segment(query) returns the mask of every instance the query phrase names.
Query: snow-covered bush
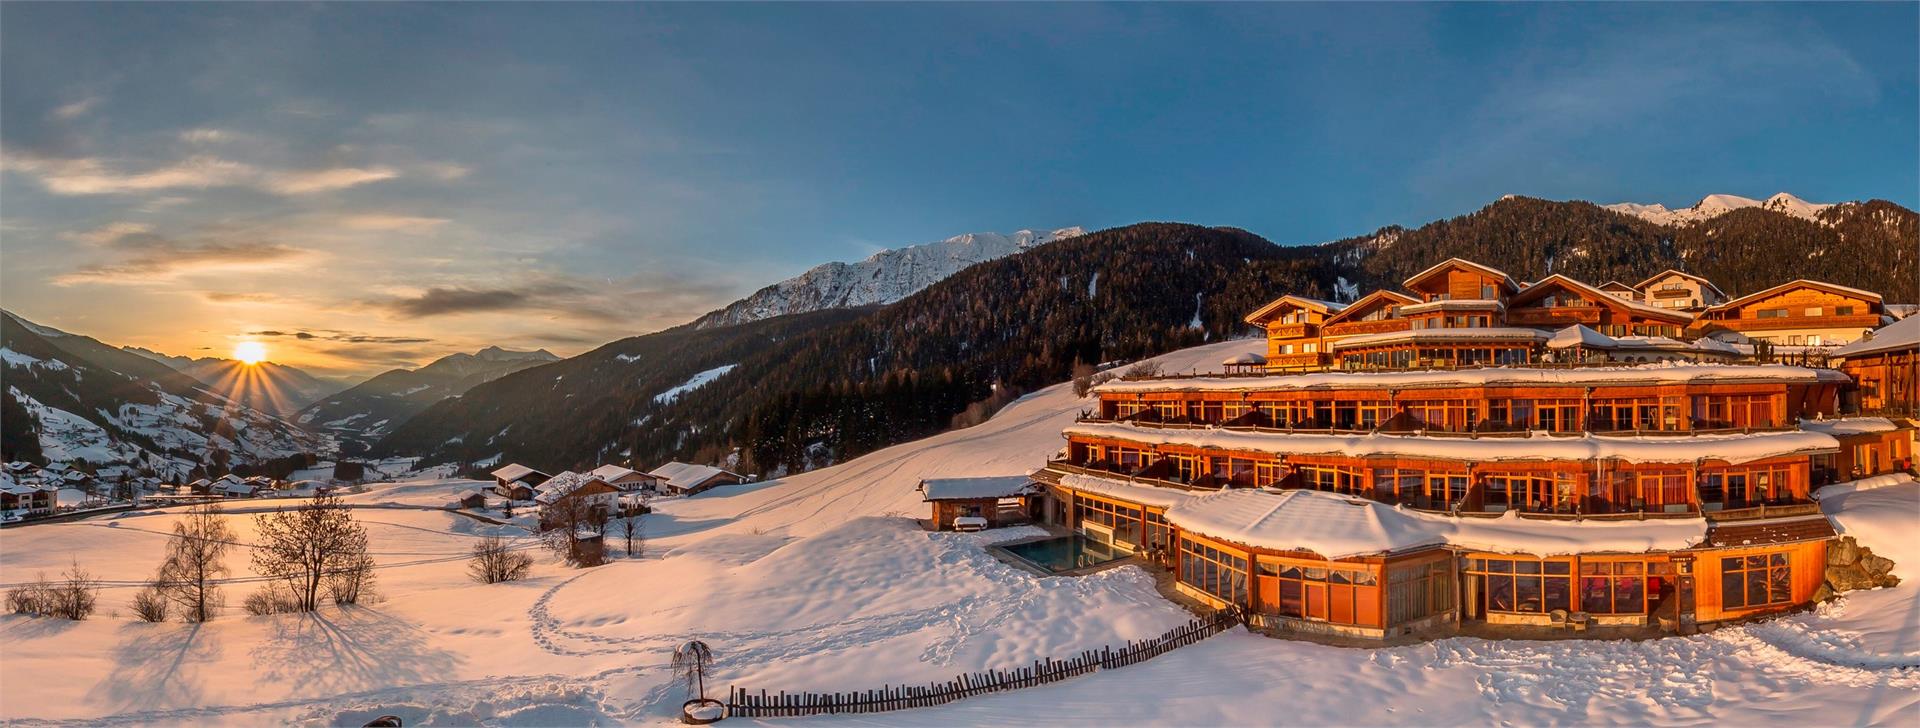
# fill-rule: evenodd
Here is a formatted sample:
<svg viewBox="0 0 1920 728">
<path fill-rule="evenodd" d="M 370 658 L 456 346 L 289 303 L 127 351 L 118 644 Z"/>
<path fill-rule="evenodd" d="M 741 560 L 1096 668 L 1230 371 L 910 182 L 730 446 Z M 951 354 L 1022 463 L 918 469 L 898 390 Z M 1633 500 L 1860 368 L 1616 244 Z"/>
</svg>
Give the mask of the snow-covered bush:
<svg viewBox="0 0 1920 728">
<path fill-rule="evenodd" d="M 89 573 L 79 567 L 76 561 L 63 575 L 63 580 L 57 583 L 48 581 L 43 574 L 37 575 L 34 582 L 10 589 L 6 595 L 7 609 L 13 613 L 40 616 L 55 616 L 77 621 L 84 620 L 94 612 L 97 605 L 98 587 Z"/>
<path fill-rule="evenodd" d="M 167 620 L 169 609 L 169 601 L 161 592 L 157 585 L 150 585 L 136 593 L 132 599 L 130 605 L 136 617 L 145 622 L 163 622 Z"/>
</svg>

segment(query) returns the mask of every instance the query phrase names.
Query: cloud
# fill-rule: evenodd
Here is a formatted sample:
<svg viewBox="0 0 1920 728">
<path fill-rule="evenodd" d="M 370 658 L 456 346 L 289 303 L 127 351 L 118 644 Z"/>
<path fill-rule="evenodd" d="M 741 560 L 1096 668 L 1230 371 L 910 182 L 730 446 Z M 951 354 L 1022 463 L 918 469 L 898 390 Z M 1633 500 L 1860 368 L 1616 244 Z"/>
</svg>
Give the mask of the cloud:
<svg viewBox="0 0 1920 728">
<path fill-rule="evenodd" d="M 154 233 L 149 226 L 135 223 L 112 223 L 90 231 L 64 234 L 64 238 L 104 249 L 112 255 L 107 261 L 85 265 L 52 279 L 57 286 L 89 282 L 114 283 L 144 283 L 171 279 L 181 274 L 212 270 L 255 268 L 274 265 L 307 255 L 310 251 L 270 242 L 249 240 L 231 241 L 218 240 L 184 241 Z"/>
<path fill-rule="evenodd" d="M 198 154 L 175 163 L 139 172 L 116 171 L 96 158 L 57 159 L 10 152 L 0 159 L 0 168 L 33 177 L 53 194 L 66 196 L 133 193 L 182 188 L 203 188 L 246 184 L 258 173 L 250 165 Z"/>
<path fill-rule="evenodd" d="M 347 167 L 304 171 L 277 172 L 266 175 L 264 182 L 266 189 L 285 195 L 296 195 L 335 190 L 399 177 L 399 173 L 392 168 L 381 166 L 366 168 Z"/>
<path fill-rule="evenodd" d="M 0 168 L 33 178 L 51 193 L 63 196 L 129 194 L 186 188 L 249 187 L 289 196 L 331 191 L 398 177 L 400 172 L 390 167 L 341 167 L 306 170 L 263 170 L 252 165 L 202 154 L 142 171 L 120 170 L 98 158 L 54 158 L 10 151 L 0 159 Z"/>
<path fill-rule="evenodd" d="M 245 293 L 209 291 L 201 293 L 203 298 L 208 301 L 216 303 L 262 303 L 279 301 L 283 298 L 272 294 L 260 293 Z"/>
<path fill-rule="evenodd" d="M 587 284 L 568 277 L 547 275 L 538 277 L 523 285 L 486 287 L 436 286 L 415 294 L 373 300 L 368 303 L 399 318 L 411 319 L 464 314 L 521 312 L 546 314 L 565 319 L 603 323 L 629 321 L 630 316 L 611 305 L 624 299 L 621 291 Z"/>
<path fill-rule="evenodd" d="M 104 100 L 101 96 L 91 96 L 80 100 L 57 107 L 48 114 L 51 118 L 63 120 L 71 120 L 87 114 Z"/>
<path fill-rule="evenodd" d="M 141 223 L 121 222 L 113 222 L 88 231 L 61 233 L 59 237 L 65 240 L 97 246 L 111 245 L 123 239 L 152 232 L 152 227 Z"/>
<path fill-rule="evenodd" d="M 400 232 L 418 234 L 426 233 L 448 222 L 448 219 L 440 218 L 373 213 L 346 216 L 340 220 L 340 224 L 348 228 L 360 230 Z"/>
<path fill-rule="evenodd" d="M 435 287 L 415 296 L 398 298 L 386 303 L 387 309 L 404 318 L 415 318 L 456 314 L 510 310 L 536 307 L 539 303 L 531 299 L 529 291 L 500 288 L 491 289 L 445 288 Z"/>
<path fill-rule="evenodd" d="M 337 330 L 321 329 L 293 331 L 267 330 L 248 332 L 248 336 L 267 338 L 292 338 L 300 340 L 320 340 L 356 344 L 404 344 L 427 343 L 434 341 L 429 338 L 406 336 L 390 336 L 363 334 Z"/>
</svg>

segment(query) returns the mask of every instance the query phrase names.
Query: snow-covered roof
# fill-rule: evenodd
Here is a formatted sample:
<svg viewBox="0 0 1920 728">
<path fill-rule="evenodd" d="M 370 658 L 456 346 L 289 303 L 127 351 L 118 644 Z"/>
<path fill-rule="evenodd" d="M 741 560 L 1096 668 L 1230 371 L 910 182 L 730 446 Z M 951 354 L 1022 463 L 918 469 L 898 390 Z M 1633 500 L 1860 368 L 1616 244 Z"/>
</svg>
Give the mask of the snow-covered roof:
<svg viewBox="0 0 1920 728">
<path fill-rule="evenodd" d="M 1854 342 L 1838 347 L 1831 352 L 1832 356 L 1846 357 L 1913 348 L 1920 348 L 1920 315 L 1906 317 L 1887 326 L 1872 331 L 1871 339 L 1864 337 Z"/>
<path fill-rule="evenodd" d="M 52 492 L 58 489 L 53 486 L 47 486 L 19 483 L 8 480 L 0 481 L 0 491 L 16 495 L 27 495 L 39 492 Z"/>
<path fill-rule="evenodd" d="M 1734 383 L 1746 382 L 1841 383 L 1848 381 L 1846 375 L 1834 370 L 1782 365 L 1705 364 L 1686 362 L 1660 362 L 1648 364 L 1560 369 L 1491 367 L 1477 369 L 1373 372 L 1338 372 L 1250 377 L 1191 377 L 1104 382 L 1093 389 L 1101 393 L 1139 393 L 1152 392 L 1398 389 L 1478 387 L 1505 385 L 1551 385 L 1572 386 L 1670 384 L 1697 382 Z"/>
<path fill-rule="evenodd" d="M 1829 420 L 1800 420 L 1799 425 L 1801 429 L 1835 435 L 1866 434 L 1896 430 L 1901 427 L 1886 417 L 1855 417 Z"/>
<path fill-rule="evenodd" d="M 1703 337 L 1687 343 L 1691 348 L 1701 351 L 1736 356 L 1740 356 L 1746 354 L 1733 344 L 1713 337 Z"/>
<path fill-rule="evenodd" d="M 1409 295 L 1390 290 L 1380 289 L 1367 294 L 1349 304 L 1339 312 L 1329 316 L 1325 323 L 1329 324 L 1338 323 L 1346 317 L 1368 309 L 1377 299 L 1400 305 L 1418 303 L 1419 299 Z"/>
<path fill-rule="evenodd" d="M 1396 435 L 1378 433 L 1356 434 L 1286 433 L 1220 429 L 1164 429 L 1117 423 L 1080 423 L 1065 428 L 1064 434 L 1115 439 L 1146 445 L 1181 445 L 1219 450 L 1292 455 L 1345 455 L 1357 457 L 1379 456 L 1470 461 L 1582 461 L 1600 458 L 1639 463 L 1691 463 L 1707 460 L 1741 463 L 1794 454 L 1838 451 L 1839 443 L 1831 434 L 1805 431 L 1653 437 L 1591 435 L 1553 436 L 1537 432 L 1527 437 L 1443 437 Z"/>
<path fill-rule="evenodd" d="M 677 488 L 688 488 L 696 486 L 720 474 L 727 474 L 739 479 L 741 476 L 713 466 L 692 464 L 674 461 L 652 470 L 648 474 L 661 479 L 668 485 Z"/>
<path fill-rule="evenodd" d="M 1705 540 L 1708 525 L 1703 518 L 1657 519 L 1629 521 L 1576 521 L 1524 519 L 1515 511 L 1493 518 L 1454 517 L 1415 512 L 1369 500 L 1310 490 L 1239 489 L 1198 496 L 1167 509 L 1166 519 L 1183 530 L 1259 548 L 1278 550 L 1304 550 L 1332 559 L 1411 551 L 1434 546 L 1450 546 L 1478 551 L 1549 556 L 1589 553 L 1633 553 L 1685 549 Z"/>
<path fill-rule="evenodd" d="M 1194 493 L 1175 489 L 1158 487 L 1116 479 L 1076 474 L 1062 474 L 1058 484 L 1067 488 L 1106 495 L 1117 499 L 1152 507 L 1170 507 L 1196 497 Z"/>
<path fill-rule="evenodd" d="M 1221 363 L 1224 365 L 1252 365 L 1265 364 L 1267 360 L 1265 356 L 1257 352 L 1245 352 L 1225 359 Z"/>
<path fill-rule="evenodd" d="M 504 482 L 512 482 L 533 474 L 546 475 L 540 471 L 517 463 L 513 463 L 492 471 L 490 475 Z"/>
<path fill-rule="evenodd" d="M 1032 490 L 1031 481 L 1027 475 L 950 478 L 933 478 L 922 480 L 919 487 L 927 501 L 977 499 L 1011 497 L 1028 493 Z"/>
<path fill-rule="evenodd" d="M 1359 335 L 1342 338 L 1330 343 L 1335 350 L 1366 346 L 1399 343 L 1415 343 L 1436 341 L 1481 340 L 1508 341 L 1543 341 L 1548 338 L 1547 334 L 1536 329 L 1509 327 L 1473 327 L 1467 328 L 1415 329 L 1399 331 Z"/>
<path fill-rule="evenodd" d="M 1471 298 L 1467 299 L 1444 299 L 1405 305 L 1398 308 L 1399 315 L 1405 316 L 1434 311 L 1478 311 L 1504 309 L 1506 304 L 1497 299 Z"/>
<path fill-rule="evenodd" d="M 610 464 L 597 467 L 588 474 L 610 482 L 631 475 L 641 475 L 636 471 L 619 465 Z"/>
<path fill-rule="evenodd" d="M 1580 324 L 1575 324 L 1555 332 L 1548 340 L 1546 346 L 1553 349 L 1567 349 L 1577 347 L 1596 349 L 1614 349 L 1620 344 L 1615 339 Z"/>
</svg>

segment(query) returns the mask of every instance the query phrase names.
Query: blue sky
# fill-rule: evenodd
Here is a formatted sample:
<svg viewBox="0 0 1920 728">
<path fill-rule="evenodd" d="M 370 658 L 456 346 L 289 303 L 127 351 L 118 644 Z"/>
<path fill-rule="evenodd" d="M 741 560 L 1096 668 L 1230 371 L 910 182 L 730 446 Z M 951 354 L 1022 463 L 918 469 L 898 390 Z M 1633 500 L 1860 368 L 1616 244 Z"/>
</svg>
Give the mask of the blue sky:
<svg viewBox="0 0 1920 728">
<path fill-rule="evenodd" d="M 1816 202 L 1882 197 L 1914 208 L 1920 164 L 1915 4 L 1595 5 L 551 5 L 131 5 L 0 5 L 0 233 L 4 233 L 4 306 L 46 323 L 176 353 L 222 353 L 240 338 L 269 338 L 276 358 L 332 373 L 367 372 L 492 343 L 578 352 L 604 341 L 670 326 L 817 263 L 973 231 L 1176 220 L 1247 228 L 1280 243 L 1317 242 L 1469 212 L 1505 194 L 1687 206 L 1710 192 L 1760 197 L 1784 190 Z"/>
</svg>

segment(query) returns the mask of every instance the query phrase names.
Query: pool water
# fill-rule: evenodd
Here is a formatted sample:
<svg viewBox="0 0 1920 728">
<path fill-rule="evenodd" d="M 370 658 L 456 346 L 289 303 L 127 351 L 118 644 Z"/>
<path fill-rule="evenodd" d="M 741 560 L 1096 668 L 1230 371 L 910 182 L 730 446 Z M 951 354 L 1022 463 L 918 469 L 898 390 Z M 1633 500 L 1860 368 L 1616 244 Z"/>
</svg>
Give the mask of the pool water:
<svg viewBox="0 0 1920 728">
<path fill-rule="evenodd" d="M 1131 555 L 1131 551 L 1125 551 L 1078 534 L 1003 546 L 1002 548 L 1022 560 L 1035 565 L 1051 573 L 1059 573 L 1097 565 L 1121 559 Z"/>
</svg>

